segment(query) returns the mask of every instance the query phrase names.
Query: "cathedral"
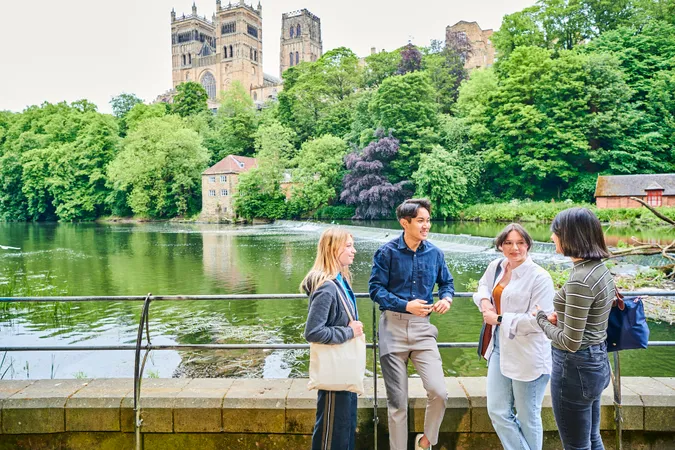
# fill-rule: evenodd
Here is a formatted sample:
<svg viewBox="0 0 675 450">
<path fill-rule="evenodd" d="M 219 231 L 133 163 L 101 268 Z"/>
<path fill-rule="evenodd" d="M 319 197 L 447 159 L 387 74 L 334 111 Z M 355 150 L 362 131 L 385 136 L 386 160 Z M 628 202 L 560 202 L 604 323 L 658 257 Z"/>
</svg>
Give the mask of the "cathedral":
<svg viewBox="0 0 675 450">
<path fill-rule="evenodd" d="M 200 82 L 208 94 L 210 108 L 217 108 L 218 93 L 227 90 L 232 82 L 239 81 L 249 92 L 254 102 L 259 106 L 269 99 L 275 99 L 282 86 L 282 80 L 263 72 L 263 47 L 262 4 L 255 6 L 246 4 L 244 0 L 223 5 L 220 0 L 216 0 L 216 10 L 211 19 L 198 15 L 196 6 L 193 2 L 191 14 L 178 17 L 173 9 L 171 13 L 172 79 L 173 88 L 186 81 Z M 303 61 L 315 61 L 322 56 L 321 24 L 319 18 L 307 10 L 301 10 L 283 14 L 281 23 L 280 72 Z M 171 91 L 165 96 L 173 96 Z"/>
</svg>

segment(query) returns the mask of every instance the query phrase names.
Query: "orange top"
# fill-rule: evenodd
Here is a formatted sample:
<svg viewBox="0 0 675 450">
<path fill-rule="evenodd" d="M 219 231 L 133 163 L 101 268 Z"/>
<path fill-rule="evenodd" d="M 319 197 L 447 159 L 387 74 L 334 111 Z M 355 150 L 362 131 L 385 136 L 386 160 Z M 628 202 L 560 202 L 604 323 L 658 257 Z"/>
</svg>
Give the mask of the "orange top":
<svg viewBox="0 0 675 450">
<path fill-rule="evenodd" d="M 501 285 L 502 284 L 497 284 L 494 289 L 492 293 L 496 309 L 498 315 L 501 315 L 501 296 L 505 286 Z"/>
</svg>

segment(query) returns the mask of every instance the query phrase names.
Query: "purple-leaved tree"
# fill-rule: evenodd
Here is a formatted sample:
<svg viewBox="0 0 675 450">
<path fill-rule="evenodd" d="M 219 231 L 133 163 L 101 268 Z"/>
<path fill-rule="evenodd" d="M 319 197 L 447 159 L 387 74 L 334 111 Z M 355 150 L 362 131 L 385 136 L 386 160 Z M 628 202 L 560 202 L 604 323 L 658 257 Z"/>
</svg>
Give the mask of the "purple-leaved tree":
<svg viewBox="0 0 675 450">
<path fill-rule="evenodd" d="M 401 61 L 400 61 L 397 73 L 401 75 L 411 72 L 413 72 L 421 70 L 422 60 L 422 54 L 418 48 L 411 43 L 409 43 L 401 49 Z"/>
<path fill-rule="evenodd" d="M 357 150 L 347 155 L 345 159 L 346 166 L 349 171 L 343 179 L 343 189 L 340 195 L 340 200 L 349 205 L 356 205 L 354 219 L 373 219 L 389 217 L 395 207 L 407 196 L 411 195 L 410 182 L 406 180 L 393 184 L 388 179 L 386 175 L 388 162 L 392 160 L 399 150 L 399 141 L 390 135 L 386 135 L 382 129 L 378 129 L 375 134 L 377 139 L 369 144 L 362 151 Z"/>
</svg>

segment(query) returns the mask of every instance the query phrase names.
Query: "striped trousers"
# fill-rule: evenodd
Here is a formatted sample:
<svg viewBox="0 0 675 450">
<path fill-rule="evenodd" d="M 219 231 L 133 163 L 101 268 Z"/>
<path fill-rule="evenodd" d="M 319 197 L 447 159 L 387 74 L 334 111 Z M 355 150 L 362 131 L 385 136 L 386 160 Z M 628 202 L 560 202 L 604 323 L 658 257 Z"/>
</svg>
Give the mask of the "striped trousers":
<svg viewBox="0 0 675 450">
<path fill-rule="evenodd" d="M 346 391 L 330 391 L 318 390 L 316 421 L 312 437 L 312 450 L 354 450 L 355 446 L 356 416 L 357 412 L 357 394 Z"/>
</svg>

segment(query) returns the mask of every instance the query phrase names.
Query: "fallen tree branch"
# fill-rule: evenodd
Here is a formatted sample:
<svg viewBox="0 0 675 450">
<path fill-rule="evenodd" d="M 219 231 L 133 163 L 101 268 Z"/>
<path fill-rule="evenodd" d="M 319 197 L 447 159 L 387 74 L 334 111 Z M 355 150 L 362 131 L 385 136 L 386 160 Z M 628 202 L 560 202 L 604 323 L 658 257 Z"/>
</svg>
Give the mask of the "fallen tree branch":
<svg viewBox="0 0 675 450">
<path fill-rule="evenodd" d="M 655 210 L 652 206 L 648 205 L 645 201 L 636 197 L 630 197 L 630 199 L 635 201 L 643 205 L 659 218 L 668 223 L 674 226 L 675 226 L 675 221 L 665 216 L 659 212 Z"/>
</svg>

